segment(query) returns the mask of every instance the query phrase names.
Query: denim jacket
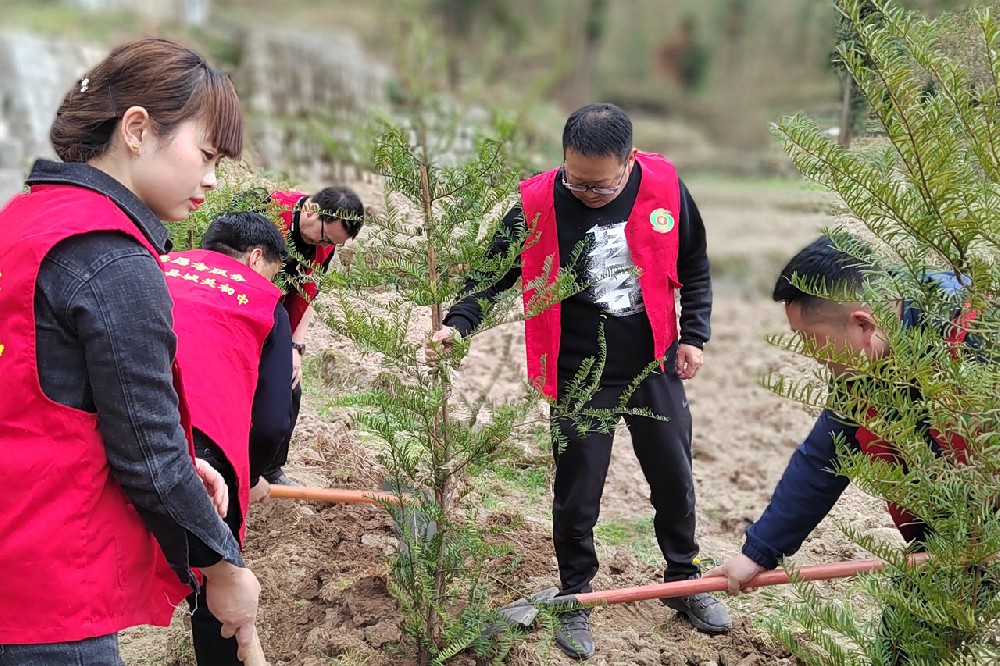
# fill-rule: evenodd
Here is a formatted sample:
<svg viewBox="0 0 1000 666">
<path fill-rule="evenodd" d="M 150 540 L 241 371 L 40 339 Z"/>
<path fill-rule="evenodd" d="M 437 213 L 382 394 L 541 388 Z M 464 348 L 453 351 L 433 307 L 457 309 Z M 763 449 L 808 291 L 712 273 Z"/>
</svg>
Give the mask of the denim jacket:
<svg viewBox="0 0 1000 666">
<path fill-rule="evenodd" d="M 222 559 L 243 567 L 239 546 L 225 523 L 219 518 L 190 459 L 187 441 L 181 424 L 171 368 L 176 349 L 170 296 L 158 261 L 133 239 L 117 232 L 95 232 L 71 237 L 56 245 L 42 261 L 35 288 L 35 314 L 38 370 L 41 388 L 50 399 L 67 406 L 97 414 L 111 472 L 148 527 L 181 580 L 196 586 L 189 567 L 208 566 Z M 80 186 L 103 194 L 114 200 L 158 252 L 169 251 L 170 241 L 166 228 L 133 193 L 109 175 L 86 164 L 66 164 L 39 159 L 27 178 L 27 185 L 58 184 Z"/>
</svg>

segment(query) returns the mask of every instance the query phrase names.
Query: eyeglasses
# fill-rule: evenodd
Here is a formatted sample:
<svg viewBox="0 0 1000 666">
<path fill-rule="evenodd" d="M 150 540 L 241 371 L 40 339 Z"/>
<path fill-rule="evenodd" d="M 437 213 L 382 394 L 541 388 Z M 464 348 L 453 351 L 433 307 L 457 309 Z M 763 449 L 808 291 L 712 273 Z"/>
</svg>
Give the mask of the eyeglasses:
<svg viewBox="0 0 1000 666">
<path fill-rule="evenodd" d="M 340 245 L 332 239 L 326 236 L 326 231 L 327 223 L 332 223 L 337 221 L 337 218 L 324 219 L 320 216 L 321 236 L 318 244 L 334 246 Z"/>
<path fill-rule="evenodd" d="M 583 193 L 590 192 L 600 195 L 612 195 L 617 193 L 621 187 L 628 167 L 628 161 L 627 159 L 617 183 L 614 187 L 605 187 L 578 185 L 569 183 L 566 179 L 565 163 L 562 168 L 563 170 L 562 183 L 564 187 L 573 192 Z"/>
<path fill-rule="evenodd" d="M 321 231 L 321 236 L 318 243 L 328 245 L 343 245 L 349 240 L 357 237 L 363 225 L 363 221 L 355 218 L 326 218 L 320 217 Z M 326 231 L 327 225 L 340 221 L 347 235 L 346 239 L 339 243 L 328 237 Z"/>
</svg>

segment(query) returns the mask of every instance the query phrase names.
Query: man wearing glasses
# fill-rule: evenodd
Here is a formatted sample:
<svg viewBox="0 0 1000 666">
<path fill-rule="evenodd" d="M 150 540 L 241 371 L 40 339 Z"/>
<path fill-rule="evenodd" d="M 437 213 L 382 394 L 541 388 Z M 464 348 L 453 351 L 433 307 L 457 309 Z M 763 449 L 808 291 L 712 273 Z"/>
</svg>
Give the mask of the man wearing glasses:
<svg viewBox="0 0 1000 666">
<path fill-rule="evenodd" d="M 702 347 L 710 338 L 711 280 L 704 225 L 696 205 L 671 164 L 660 155 L 638 152 L 632 145 L 632 123 L 624 111 L 613 104 L 592 104 L 575 111 L 568 119 L 563 132 L 564 164 L 521 183 L 521 204 L 508 212 L 490 253 L 505 257 L 511 238 L 526 238 L 518 265 L 494 285 L 462 299 L 449 310 L 443 329 L 432 338 L 446 346 L 482 324 L 481 300 L 492 300 L 519 281 L 553 284 L 558 268 L 573 271 L 582 290 L 525 322 L 529 380 L 551 398 L 561 397 L 585 358 L 600 356 L 602 329 L 607 353 L 598 391 L 589 403 L 596 408 L 614 408 L 630 383 L 658 358 L 661 362 L 628 399 L 627 407 L 644 409 L 665 419 L 626 415 L 635 453 L 650 485 L 656 536 L 666 562 L 665 582 L 698 577 L 694 487 L 691 466 L 691 420 L 682 380 L 693 379 L 702 364 Z M 571 423 L 555 422 L 567 444 L 563 451 L 553 442 L 556 467 L 553 508 L 553 536 L 563 595 L 587 592 L 599 566 L 593 536 L 611 453 L 613 433 L 589 432 L 582 437 Z M 663 601 L 687 617 L 697 629 L 707 633 L 726 633 L 733 623 L 726 608 L 709 594 Z M 587 658 L 595 652 L 587 609 L 563 613 L 555 636 L 561 649 L 572 657 Z M 680 325 L 678 331 L 675 291 L 680 290 Z M 526 289 L 526 303 L 534 289 Z"/>
<path fill-rule="evenodd" d="M 333 257 L 336 248 L 357 236 L 363 225 L 365 209 L 357 194 L 350 188 L 343 186 L 331 186 L 310 194 L 294 191 L 282 191 L 271 193 L 270 198 L 284 224 L 289 244 L 293 250 L 283 269 L 290 282 L 281 301 L 288 312 L 292 334 L 292 366 L 293 402 L 290 428 L 272 464 L 263 475 L 269 483 L 281 485 L 298 485 L 284 473 L 283 466 L 287 460 L 291 437 L 297 420 L 301 399 L 302 358 L 306 348 L 306 335 L 315 312 L 311 302 L 318 296 L 319 286 L 310 277 L 314 270 L 325 271 Z"/>
</svg>

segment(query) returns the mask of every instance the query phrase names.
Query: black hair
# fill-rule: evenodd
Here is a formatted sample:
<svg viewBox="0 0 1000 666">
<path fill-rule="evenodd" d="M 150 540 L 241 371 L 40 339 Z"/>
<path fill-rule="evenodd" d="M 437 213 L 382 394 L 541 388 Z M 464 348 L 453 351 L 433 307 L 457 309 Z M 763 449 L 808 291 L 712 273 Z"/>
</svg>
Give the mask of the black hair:
<svg viewBox="0 0 1000 666">
<path fill-rule="evenodd" d="M 563 145 L 564 155 L 569 148 L 584 156 L 599 157 L 613 155 L 623 162 L 627 159 L 633 147 L 632 130 L 632 123 L 628 115 L 618 106 L 608 103 L 599 103 L 585 106 L 573 112 L 566 121 L 563 133 Z"/>
<path fill-rule="evenodd" d="M 831 300 L 843 300 L 860 297 L 863 291 L 865 272 L 872 268 L 871 264 L 837 248 L 829 236 L 823 235 L 798 252 L 785 266 L 775 284 L 772 296 L 773 301 L 799 304 L 804 312 L 814 312 Z M 797 285 L 804 282 L 820 293 L 828 294 L 830 298 L 824 298 L 801 290 Z M 860 242 L 856 241 L 861 249 L 867 249 Z"/>
<path fill-rule="evenodd" d="M 255 212 L 242 211 L 223 214 L 214 219 L 206 231 L 202 240 L 202 249 L 218 252 L 234 258 L 240 259 L 255 248 L 261 248 L 265 260 L 272 263 L 284 261 L 288 254 L 286 243 L 281 233 L 273 222 L 263 215 Z"/>
<path fill-rule="evenodd" d="M 341 220 L 350 238 L 356 238 L 364 223 L 365 209 L 358 195 L 351 188 L 344 186 L 331 186 L 321 190 L 309 197 L 310 202 L 318 205 L 320 220 L 325 222 L 337 219 Z"/>
</svg>

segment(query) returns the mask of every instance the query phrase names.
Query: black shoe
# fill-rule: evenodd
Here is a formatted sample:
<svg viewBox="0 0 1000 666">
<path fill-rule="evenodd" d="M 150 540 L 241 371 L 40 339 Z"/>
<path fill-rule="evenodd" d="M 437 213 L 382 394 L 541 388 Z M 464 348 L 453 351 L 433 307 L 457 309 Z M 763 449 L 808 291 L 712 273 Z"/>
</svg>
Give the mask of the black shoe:
<svg viewBox="0 0 1000 666">
<path fill-rule="evenodd" d="M 560 621 L 555 630 L 556 644 L 569 656 L 578 659 L 587 659 L 594 654 L 595 648 L 592 633 L 590 629 L 589 620 L 590 611 L 586 609 L 577 609 L 560 614 Z"/>
<path fill-rule="evenodd" d="M 732 618 L 726 607 L 710 593 L 699 593 L 694 595 L 683 597 L 661 599 L 662 603 L 684 615 L 699 631 L 709 634 L 717 634 L 726 633 L 732 629 Z"/>
<path fill-rule="evenodd" d="M 301 484 L 288 477 L 284 472 L 282 468 L 279 468 L 263 475 L 265 479 L 270 484 L 288 486 L 301 486 Z"/>
</svg>

